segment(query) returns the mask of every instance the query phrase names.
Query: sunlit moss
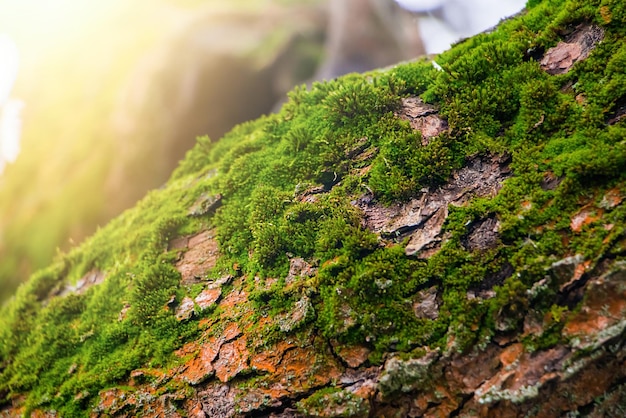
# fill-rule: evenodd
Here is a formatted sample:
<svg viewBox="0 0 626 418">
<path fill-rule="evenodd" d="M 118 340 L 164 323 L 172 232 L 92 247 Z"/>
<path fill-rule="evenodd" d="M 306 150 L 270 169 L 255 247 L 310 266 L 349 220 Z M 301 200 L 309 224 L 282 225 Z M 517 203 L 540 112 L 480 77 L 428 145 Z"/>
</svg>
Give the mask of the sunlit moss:
<svg viewBox="0 0 626 418">
<path fill-rule="evenodd" d="M 215 270 L 241 278 L 258 318 L 279 318 L 260 333 L 269 341 L 308 331 L 342 344 L 369 347 L 369 364 L 380 364 L 389 350 L 412 356 L 427 347 L 449 353 L 483 346 L 498 333 L 521 333 L 526 314 L 547 319 L 543 332 L 523 339 L 529 349 L 546 349 L 563 341 L 561 330 L 576 302 L 564 302 L 549 270 L 555 261 L 575 253 L 595 262 L 603 253 L 622 259 L 625 209 L 602 202 L 611 187 L 625 192 L 626 158 L 623 121 L 608 122 L 624 104 L 622 76 L 624 43 L 613 23 L 598 1 L 582 6 L 580 0 L 531 2 L 528 13 L 504 24 L 499 30 L 464 41 L 435 59 L 443 68 L 439 71 L 426 61 L 402 64 L 393 69 L 295 88 L 280 112 L 239 126 L 217 142 L 201 138 L 163 189 L 152 193 L 54 265 L 34 275 L 2 313 L 0 321 L 0 392 L 7 400 L 26 393 L 28 408 L 64 408 L 74 412 L 94 401 L 99 390 L 125 382 L 132 370 L 142 367 L 165 367 L 176 362 L 171 352 L 198 336 L 198 320 L 178 321 L 168 303 L 199 294 L 198 286 L 183 286 L 175 266 L 177 253 L 168 249 L 172 239 L 215 227 L 221 253 Z M 367 228 L 354 201 L 366 195 L 383 204 L 401 203 L 444 184 L 473 157 L 507 154 L 512 173 L 495 196 L 474 198 L 462 207 L 450 206 L 443 230 L 447 237 L 439 252 L 426 259 L 405 256 L 405 241 L 384 240 Z M 586 60 L 576 64 L 568 75 L 546 75 L 529 50 L 554 46 L 564 30 L 592 20 L 606 26 L 606 38 Z M 405 96 L 417 94 L 437 106 L 451 128 L 423 145 L 421 136 L 395 114 Z M 489 217 L 499 222 L 498 241 L 493 248 L 470 250 L 464 244 L 472 225 Z M 52 298 L 53 294 L 95 269 L 104 273 L 107 280 L 83 293 Z M 416 296 L 427 288 L 436 291 L 439 315 L 431 319 L 416 316 Z M 188 210 L 202 194 L 221 195 L 221 206 L 213 212 L 191 217 Z M 300 403 L 303 410 L 314 408 L 320 400 L 353 402 L 342 391 L 331 389 Z M 602 209 L 602 217 L 573 230 L 571 220 L 587 204 Z M 293 258 L 303 259 L 317 270 L 311 276 L 286 278 Z M 308 307 L 300 323 L 282 327 L 280 321 L 299 304 Z M 204 315 L 217 321 L 219 308 Z M 371 157 L 360 160 L 355 154 L 369 152 Z M 572 17 L 563 13 L 581 7 Z M 89 393 L 77 401 L 75 393 Z M 211 332 L 220 332 L 219 322 Z M 548 188 L 546 178 L 555 180 Z"/>
</svg>

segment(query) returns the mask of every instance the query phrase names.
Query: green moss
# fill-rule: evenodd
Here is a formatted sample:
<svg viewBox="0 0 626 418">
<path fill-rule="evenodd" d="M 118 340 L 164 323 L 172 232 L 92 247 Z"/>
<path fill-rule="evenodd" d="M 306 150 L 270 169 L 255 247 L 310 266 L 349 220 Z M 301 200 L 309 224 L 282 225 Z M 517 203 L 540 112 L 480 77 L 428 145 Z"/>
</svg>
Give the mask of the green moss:
<svg viewBox="0 0 626 418">
<path fill-rule="evenodd" d="M 379 385 L 382 395 L 389 398 L 396 394 L 403 392 L 410 392 L 413 390 L 421 390 L 426 391 L 432 387 L 432 383 L 441 372 L 434 363 L 437 359 L 438 355 L 434 350 L 423 354 L 418 352 L 416 357 L 405 360 L 395 357 L 390 360 L 386 366 L 385 372 L 380 376 Z"/>
<path fill-rule="evenodd" d="M 289 336 L 318 335 L 341 344 L 370 347 L 370 364 L 380 364 L 392 350 L 406 363 L 398 369 L 409 390 L 427 386 L 429 363 L 420 363 L 420 353 L 466 351 L 482 346 L 496 335 L 521 333 L 527 315 L 550 318 L 542 334 L 525 338 L 526 347 L 540 350 L 562 342 L 563 318 L 575 307 L 562 302 L 558 283 L 543 281 L 552 263 L 575 253 L 595 262 L 606 254 L 623 258 L 626 209 L 602 203 L 609 189 L 626 190 L 625 128 L 619 117 L 626 95 L 623 71 L 626 48 L 619 25 L 621 9 L 615 2 L 549 0 L 529 3 L 529 11 L 493 32 L 467 40 L 435 58 L 444 70 L 440 72 L 424 59 L 383 71 L 294 88 L 280 112 L 239 126 L 216 142 L 201 137 L 163 189 L 155 191 L 70 253 L 60 255 L 54 265 L 35 274 L 0 314 L 0 392 L 7 403 L 25 393 L 27 409 L 56 409 L 70 415 L 94 403 L 99 390 L 126 382 L 135 368 L 166 368 L 177 363 L 171 352 L 199 336 L 198 317 L 178 322 L 170 305 L 201 292 L 201 286 L 183 287 L 176 266 L 176 251 L 168 251 L 169 242 L 177 237 L 215 229 L 221 254 L 209 278 L 229 273 L 241 278 L 255 314 L 274 320 L 268 327 L 246 328 L 253 339 L 270 343 Z M 461 207 L 449 207 L 441 250 L 426 260 L 405 256 L 404 244 L 368 231 L 354 201 L 366 195 L 386 204 L 402 203 L 445 183 L 473 157 L 508 156 L 512 173 L 495 196 L 473 198 Z M 553 46 L 579 23 L 603 24 L 606 39 L 567 74 L 552 77 L 543 71 L 533 56 Z M 406 95 L 416 95 L 437 106 L 451 129 L 423 145 L 421 136 L 395 114 Z M 343 388 L 319 392 L 299 404 L 309 414 L 325 402 L 355 413 L 365 413 L 365 404 Z M 464 244 L 474 225 L 487 218 L 498 220 L 498 241 L 490 248 L 469 250 Z M 420 291 L 435 288 L 439 313 L 435 319 L 417 318 L 414 307 Z M 79 294 L 65 291 L 92 270 L 104 273 L 104 282 Z M 312 276 L 286 279 L 292 259 L 300 258 L 318 269 Z M 189 214 L 199 197 L 221 195 L 221 207 L 205 213 Z M 574 231 L 570 221 L 585 206 L 598 217 Z M 218 308 L 202 314 L 210 319 L 239 314 Z M 289 314 L 306 305 L 302 321 L 291 324 Z M 217 336 L 224 324 L 218 321 L 208 332 Z M 402 390 L 402 384 L 386 391 L 392 395 Z M 226 296 L 233 284 L 221 289 Z"/>
<path fill-rule="evenodd" d="M 411 128 L 401 124 L 399 129 L 394 132 L 388 132 L 384 140 L 381 144 L 381 151 L 377 156 L 372 166 L 368 183 L 376 196 L 386 202 L 405 200 L 415 195 L 416 191 L 428 185 L 435 185 L 447 179 L 453 169 L 460 167 L 460 161 L 454 161 L 453 156 L 455 149 L 453 142 L 449 136 L 444 135 L 431 139 L 426 146 L 421 146 L 421 137 L 419 133 L 413 133 Z"/>
</svg>

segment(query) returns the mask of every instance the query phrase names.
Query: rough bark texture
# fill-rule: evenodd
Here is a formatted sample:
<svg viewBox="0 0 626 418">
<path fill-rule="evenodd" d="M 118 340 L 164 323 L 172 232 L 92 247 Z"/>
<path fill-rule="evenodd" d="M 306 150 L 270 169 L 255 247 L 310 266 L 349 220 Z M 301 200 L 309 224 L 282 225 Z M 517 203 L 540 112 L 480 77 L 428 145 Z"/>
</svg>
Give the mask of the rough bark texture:
<svg viewBox="0 0 626 418">
<path fill-rule="evenodd" d="M 563 10 L 582 8 L 579 14 L 565 17 L 542 3 L 492 33 L 460 44 L 439 58 L 442 72 L 422 61 L 366 76 L 353 76 L 295 91 L 280 113 L 237 128 L 211 149 L 200 143 L 187 157 L 164 189 L 154 193 L 58 263 L 34 276 L 4 311 L 0 325 L 1 416 L 40 416 L 321 417 L 502 417 L 623 416 L 626 399 L 626 177 L 625 128 L 613 116 L 624 100 L 616 86 L 626 81 L 619 61 L 626 48 L 615 21 L 626 21 L 597 4 L 583 7 L 575 1 L 564 1 Z M 568 45 L 580 45 L 582 53 L 558 52 L 560 35 Z M 535 42 L 544 55 L 533 57 L 526 45 Z"/>
</svg>

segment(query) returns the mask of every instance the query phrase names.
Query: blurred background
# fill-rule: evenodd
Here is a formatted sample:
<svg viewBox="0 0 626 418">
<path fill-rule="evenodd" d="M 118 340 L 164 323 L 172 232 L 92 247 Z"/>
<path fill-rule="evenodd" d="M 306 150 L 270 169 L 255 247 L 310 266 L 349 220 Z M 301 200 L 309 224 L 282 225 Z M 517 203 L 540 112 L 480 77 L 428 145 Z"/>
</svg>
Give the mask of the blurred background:
<svg viewBox="0 0 626 418">
<path fill-rule="evenodd" d="M 148 190 L 161 186 L 199 134 L 217 140 L 237 123 L 277 110 L 293 85 L 381 67 L 446 49 L 450 43 L 496 24 L 499 18 L 523 8 L 523 0 L 399 0 L 403 8 L 391 0 L 97 0 L 0 0 L 0 304 L 35 270 L 49 264 L 57 252 L 66 250 L 141 198 Z"/>
</svg>

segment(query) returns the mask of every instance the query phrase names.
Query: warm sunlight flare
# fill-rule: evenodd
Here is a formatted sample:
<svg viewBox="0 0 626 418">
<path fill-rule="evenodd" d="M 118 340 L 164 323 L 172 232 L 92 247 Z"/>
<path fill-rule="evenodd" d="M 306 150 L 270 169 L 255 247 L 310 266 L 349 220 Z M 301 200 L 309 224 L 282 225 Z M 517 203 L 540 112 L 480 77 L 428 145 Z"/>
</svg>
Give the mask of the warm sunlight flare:
<svg viewBox="0 0 626 418">
<path fill-rule="evenodd" d="M 0 0 L 0 64 L 0 305 L 26 277 L 49 262 L 58 252 L 81 240 L 117 212 L 104 205 L 113 202 L 121 209 L 131 206 L 153 184 L 133 189 L 134 194 L 122 202 L 119 191 L 136 182 L 136 175 L 120 175 L 125 187 L 107 186 L 118 165 L 126 167 L 121 155 L 145 150 L 133 142 L 137 135 L 119 139 L 112 125 L 113 115 L 119 113 L 131 114 L 121 97 L 132 96 L 137 86 L 133 80 L 144 79 L 149 86 L 161 86 L 147 73 L 142 71 L 142 64 L 153 49 L 161 48 L 160 41 L 171 35 L 181 18 L 192 19 L 196 12 L 186 5 L 213 0 Z M 128 118 L 141 128 L 152 125 L 150 119 L 138 117 L 136 111 Z M 154 165 L 150 159 L 144 157 L 137 172 L 142 173 Z M 172 168 L 158 167 L 162 176 L 153 183 L 162 182 Z M 145 134 L 146 142 L 155 135 Z M 111 190 L 109 197 L 104 197 L 106 190 Z M 19 72 L 16 64 L 19 51 Z M 145 178 L 153 179 L 151 171 Z M 138 99 L 139 103 L 154 103 Z"/>
<path fill-rule="evenodd" d="M 11 38 L 4 34 L 0 34 L 0 175 L 4 170 L 5 164 L 15 161 L 19 153 L 20 132 L 21 128 L 20 113 L 23 103 L 19 100 L 9 98 L 14 83 L 17 75 L 18 67 L 18 50 Z"/>
<path fill-rule="evenodd" d="M 74 34 L 77 28 L 83 27 L 91 21 L 97 19 L 100 15 L 118 4 L 118 0 L 109 1 L 93 0 L 82 1 L 64 0 L 3 0 L 0 4 L 0 10 L 3 15 L 0 19 L 6 28 L 2 28 L 11 34 L 14 32 L 25 35 L 33 40 L 37 38 L 41 39 L 45 37 L 52 42 L 57 41 L 61 38 Z"/>
<path fill-rule="evenodd" d="M 104 37 L 107 26 L 103 22 L 117 11 L 122 3 L 118 0 L 105 1 L 97 0 L 78 1 L 68 0 L 0 0 L 0 108 L 0 175 L 4 172 L 6 164 L 14 162 L 20 152 L 20 138 L 24 136 L 23 144 L 34 138 L 38 141 L 42 138 L 36 126 L 46 126 L 51 134 L 50 126 L 44 119 L 43 109 L 58 110 L 58 115 L 51 118 L 61 121 L 71 108 L 77 108 L 85 89 L 81 84 L 81 78 L 71 75 L 81 66 L 81 62 L 88 62 L 104 68 L 101 49 L 93 45 L 95 36 Z M 18 54 L 20 73 L 18 77 Z M 75 52 L 80 50 L 80 56 Z M 83 71 L 88 74 L 93 72 Z"/>
<path fill-rule="evenodd" d="M 2 107 L 0 117 L 0 174 L 3 172 L 5 164 L 15 162 L 19 154 L 20 150 L 21 121 L 20 114 L 24 104 L 21 100 L 9 99 Z"/>
<path fill-rule="evenodd" d="M 0 33 L 0 105 L 2 105 L 8 98 L 17 74 L 18 64 L 18 50 L 13 40 L 6 35 Z"/>
</svg>

